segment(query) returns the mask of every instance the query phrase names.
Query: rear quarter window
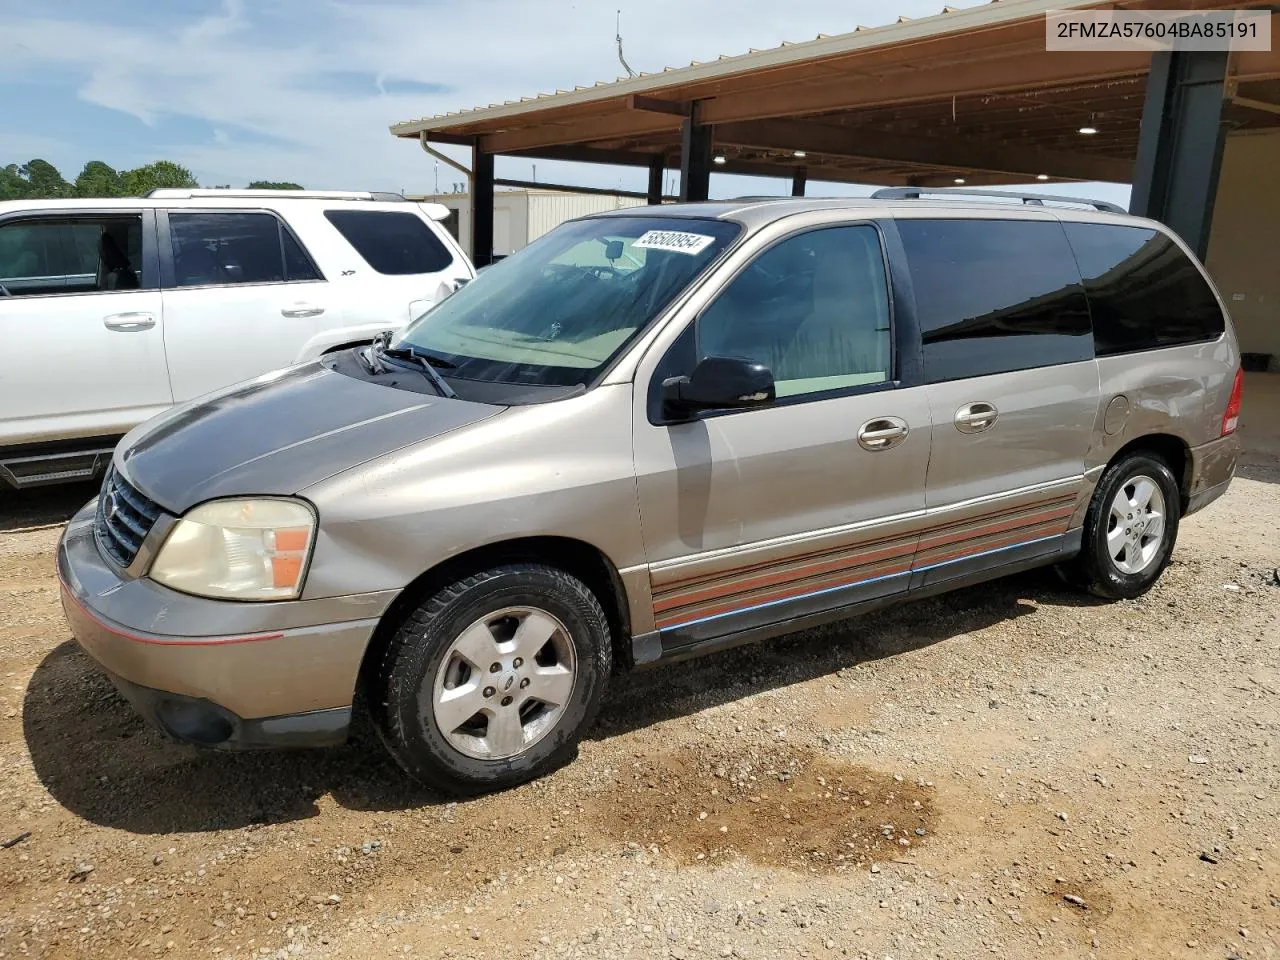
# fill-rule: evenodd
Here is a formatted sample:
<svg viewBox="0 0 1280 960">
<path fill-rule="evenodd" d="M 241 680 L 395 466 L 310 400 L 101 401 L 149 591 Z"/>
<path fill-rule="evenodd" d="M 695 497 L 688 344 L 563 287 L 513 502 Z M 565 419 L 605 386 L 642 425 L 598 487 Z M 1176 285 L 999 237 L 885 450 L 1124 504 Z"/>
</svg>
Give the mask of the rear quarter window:
<svg viewBox="0 0 1280 960">
<path fill-rule="evenodd" d="M 1061 224 L 1055 221 L 974 219 L 902 219 L 897 222 L 909 269 L 923 341 L 925 378 L 931 383 L 1093 359 L 1087 303 L 1074 258 Z"/>
<path fill-rule="evenodd" d="M 1107 224 L 1071 223 L 1064 225 L 1083 278 L 1091 310 L 1096 352 L 1100 356 L 1159 348 L 1215 339 L 1224 332 L 1224 319 L 1219 302 L 1199 269 L 1172 239 L 1155 229 Z"/>
<path fill-rule="evenodd" d="M 426 222 L 413 213 L 396 211 L 340 210 L 325 210 L 325 216 L 369 265 L 374 270 L 383 275 L 408 275 L 434 273 L 448 268 L 453 262 L 452 255 Z"/>
</svg>

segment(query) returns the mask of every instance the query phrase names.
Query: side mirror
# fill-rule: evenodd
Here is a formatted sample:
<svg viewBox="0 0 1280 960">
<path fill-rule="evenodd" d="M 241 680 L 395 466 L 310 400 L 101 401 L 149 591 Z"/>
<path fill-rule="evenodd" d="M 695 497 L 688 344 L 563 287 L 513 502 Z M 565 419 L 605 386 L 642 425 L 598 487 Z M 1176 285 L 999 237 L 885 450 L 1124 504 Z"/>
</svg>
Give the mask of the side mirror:
<svg viewBox="0 0 1280 960">
<path fill-rule="evenodd" d="M 709 356 L 700 360 L 689 376 L 669 378 L 662 383 L 663 409 L 674 418 L 686 417 L 697 410 L 746 408 L 765 405 L 775 401 L 776 394 L 774 377 L 768 367 L 756 361 L 737 357 Z"/>
</svg>

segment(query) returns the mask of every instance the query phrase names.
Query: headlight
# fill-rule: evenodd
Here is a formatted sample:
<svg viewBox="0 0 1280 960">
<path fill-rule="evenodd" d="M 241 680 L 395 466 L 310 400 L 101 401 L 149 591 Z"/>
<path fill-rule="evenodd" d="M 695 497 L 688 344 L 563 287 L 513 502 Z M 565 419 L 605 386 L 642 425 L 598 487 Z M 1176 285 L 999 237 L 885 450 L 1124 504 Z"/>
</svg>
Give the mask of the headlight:
<svg viewBox="0 0 1280 960">
<path fill-rule="evenodd" d="M 299 595 L 313 542 L 316 521 L 314 512 L 306 503 L 285 499 L 228 499 L 209 502 L 191 510 L 174 525 L 154 561 L 148 574 L 155 580 L 181 592 L 221 599 L 258 600 L 294 599 Z"/>
</svg>

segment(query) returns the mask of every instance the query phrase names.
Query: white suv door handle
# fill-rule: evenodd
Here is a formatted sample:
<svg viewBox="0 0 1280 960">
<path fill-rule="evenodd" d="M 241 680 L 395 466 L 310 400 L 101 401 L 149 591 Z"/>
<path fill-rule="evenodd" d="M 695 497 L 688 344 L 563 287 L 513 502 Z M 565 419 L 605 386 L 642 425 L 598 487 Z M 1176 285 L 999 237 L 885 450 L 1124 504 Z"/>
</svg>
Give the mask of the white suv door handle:
<svg viewBox="0 0 1280 960">
<path fill-rule="evenodd" d="M 882 451 L 896 446 L 905 440 L 909 431 L 906 422 L 897 417 L 882 417 L 867 421 L 859 429 L 857 437 L 859 445 L 869 451 Z"/>
<path fill-rule="evenodd" d="M 103 320 L 104 326 L 110 330 L 122 332 L 132 332 L 146 330 L 154 327 L 156 322 L 153 314 L 145 312 L 127 312 L 105 316 Z"/>
<path fill-rule="evenodd" d="M 324 313 L 324 308 L 319 306 L 303 302 L 298 302 L 290 306 L 282 308 L 280 312 L 282 316 L 289 318 L 302 318 L 318 316 Z"/>
<path fill-rule="evenodd" d="M 960 408 L 955 414 L 954 421 L 956 428 L 962 433 L 973 434 L 988 430 L 997 420 L 999 415 L 997 409 L 993 404 L 985 402 L 974 402 Z"/>
</svg>

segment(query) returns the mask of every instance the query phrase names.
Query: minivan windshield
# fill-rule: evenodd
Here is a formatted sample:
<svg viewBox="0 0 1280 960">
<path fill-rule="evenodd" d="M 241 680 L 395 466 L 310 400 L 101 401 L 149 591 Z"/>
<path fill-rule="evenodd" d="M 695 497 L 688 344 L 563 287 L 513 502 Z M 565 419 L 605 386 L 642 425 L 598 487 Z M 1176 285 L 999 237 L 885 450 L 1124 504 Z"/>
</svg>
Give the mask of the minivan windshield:
<svg viewBox="0 0 1280 960">
<path fill-rule="evenodd" d="M 474 280 L 418 318 L 395 344 L 446 361 L 440 366 L 447 379 L 569 387 L 589 383 L 631 339 L 700 274 L 738 236 L 739 225 L 721 220 L 651 216 L 608 216 L 566 223 L 522 250 L 483 270 Z"/>
</svg>

